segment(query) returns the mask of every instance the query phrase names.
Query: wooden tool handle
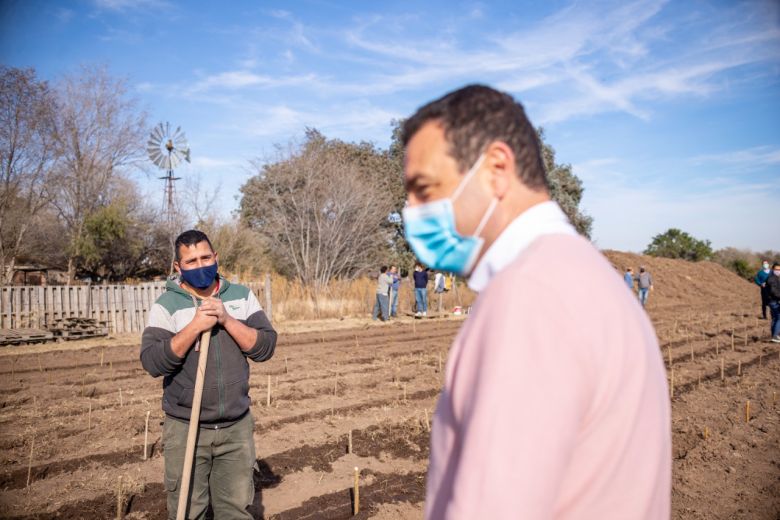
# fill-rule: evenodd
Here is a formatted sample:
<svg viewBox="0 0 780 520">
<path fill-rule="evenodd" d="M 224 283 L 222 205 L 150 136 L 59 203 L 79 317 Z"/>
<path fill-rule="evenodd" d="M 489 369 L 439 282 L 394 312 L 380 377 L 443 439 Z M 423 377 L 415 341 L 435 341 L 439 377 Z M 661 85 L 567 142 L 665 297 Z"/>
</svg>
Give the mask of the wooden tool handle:
<svg viewBox="0 0 780 520">
<path fill-rule="evenodd" d="M 179 492 L 177 511 L 177 520 L 185 520 L 187 507 L 189 502 L 189 491 L 196 441 L 198 430 L 201 403 L 211 334 L 211 329 L 203 332 L 200 339 L 200 349 L 192 407 L 187 440 L 184 462 Z"/>
</svg>

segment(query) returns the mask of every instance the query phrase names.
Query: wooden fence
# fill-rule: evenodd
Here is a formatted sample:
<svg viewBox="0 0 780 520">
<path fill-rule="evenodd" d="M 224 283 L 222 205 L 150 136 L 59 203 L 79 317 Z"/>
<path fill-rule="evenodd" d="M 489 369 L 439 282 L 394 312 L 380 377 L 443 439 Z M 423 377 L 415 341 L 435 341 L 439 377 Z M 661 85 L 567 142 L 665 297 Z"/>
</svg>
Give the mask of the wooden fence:
<svg viewBox="0 0 780 520">
<path fill-rule="evenodd" d="M 31 328 L 47 329 L 55 319 L 74 317 L 90 318 L 105 322 L 111 333 L 122 333 L 141 332 L 145 326 L 150 308 L 154 302 L 165 290 L 165 282 L 156 282 L 133 285 L 32 286 L 0 286 L 0 329 Z M 266 283 L 246 283 L 266 308 L 266 313 L 271 319 L 270 277 L 266 277 Z"/>
</svg>

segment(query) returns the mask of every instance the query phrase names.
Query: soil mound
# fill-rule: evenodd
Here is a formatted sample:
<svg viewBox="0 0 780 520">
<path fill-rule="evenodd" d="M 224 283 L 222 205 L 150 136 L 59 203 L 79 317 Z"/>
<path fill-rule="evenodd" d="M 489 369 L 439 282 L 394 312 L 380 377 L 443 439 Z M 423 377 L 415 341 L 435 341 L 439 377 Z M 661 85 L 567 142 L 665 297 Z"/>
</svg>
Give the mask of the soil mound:
<svg viewBox="0 0 780 520">
<path fill-rule="evenodd" d="M 746 299 L 758 298 L 759 292 L 756 286 L 718 264 L 709 261 L 693 262 L 676 259 L 661 258 L 609 250 L 604 250 L 604 254 L 613 265 L 622 275 L 627 267 L 632 267 L 636 277 L 640 266 L 644 266 L 652 276 L 654 289 L 649 299 L 653 307 L 660 308 L 680 306 L 694 306 L 719 304 L 728 306 Z"/>
</svg>

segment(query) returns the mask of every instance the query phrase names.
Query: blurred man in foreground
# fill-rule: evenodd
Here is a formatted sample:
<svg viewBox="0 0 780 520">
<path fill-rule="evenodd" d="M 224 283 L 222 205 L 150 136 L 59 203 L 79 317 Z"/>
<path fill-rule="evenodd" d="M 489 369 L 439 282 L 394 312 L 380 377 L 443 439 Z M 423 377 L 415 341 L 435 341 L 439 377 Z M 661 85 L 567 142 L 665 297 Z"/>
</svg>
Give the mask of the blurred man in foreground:
<svg viewBox="0 0 780 520">
<path fill-rule="evenodd" d="M 551 201 L 537 135 L 520 105 L 505 94 L 484 86 L 469 86 L 424 106 L 404 124 L 406 207 L 403 214 L 406 236 L 419 260 L 430 267 L 469 276 L 469 286 L 481 293 L 450 351 L 444 388 L 437 406 L 432 434 L 425 511 L 427 519 L 521 518 L 526 519 L 669 519 L 670 513 L 671 469 L 670 409 L 664 368 L 656 338 L 648 318 L 607 260 L 585 239 L 578 236 L 557 204 Z M 549 272 L 571 273 L 550 278 Z"/>
</svg>

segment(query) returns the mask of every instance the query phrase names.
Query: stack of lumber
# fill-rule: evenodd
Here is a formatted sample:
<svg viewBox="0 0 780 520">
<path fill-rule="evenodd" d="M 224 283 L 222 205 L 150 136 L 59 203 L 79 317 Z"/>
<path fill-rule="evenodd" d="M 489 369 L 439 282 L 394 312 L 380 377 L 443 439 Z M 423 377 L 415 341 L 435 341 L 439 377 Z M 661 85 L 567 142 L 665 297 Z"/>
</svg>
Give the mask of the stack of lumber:
<svg viewBox="0 0 780 520">
<path fill-rule="evenodd" d="M 23 344 L 49 341 L 53 339 L 53 334 L 46 330 L 27 328 L 20 329 L 0 329 L 0 346 L 18 345 Z"/>
<path fill-rule="evenodd" d="M 73 317 L 54 320 L 49 328 L 55 338 L 67 340 L 104 336 L 108 335 L 108 329 L 105 321 L 99 321 L 93 318 Z"/>
</svg>

